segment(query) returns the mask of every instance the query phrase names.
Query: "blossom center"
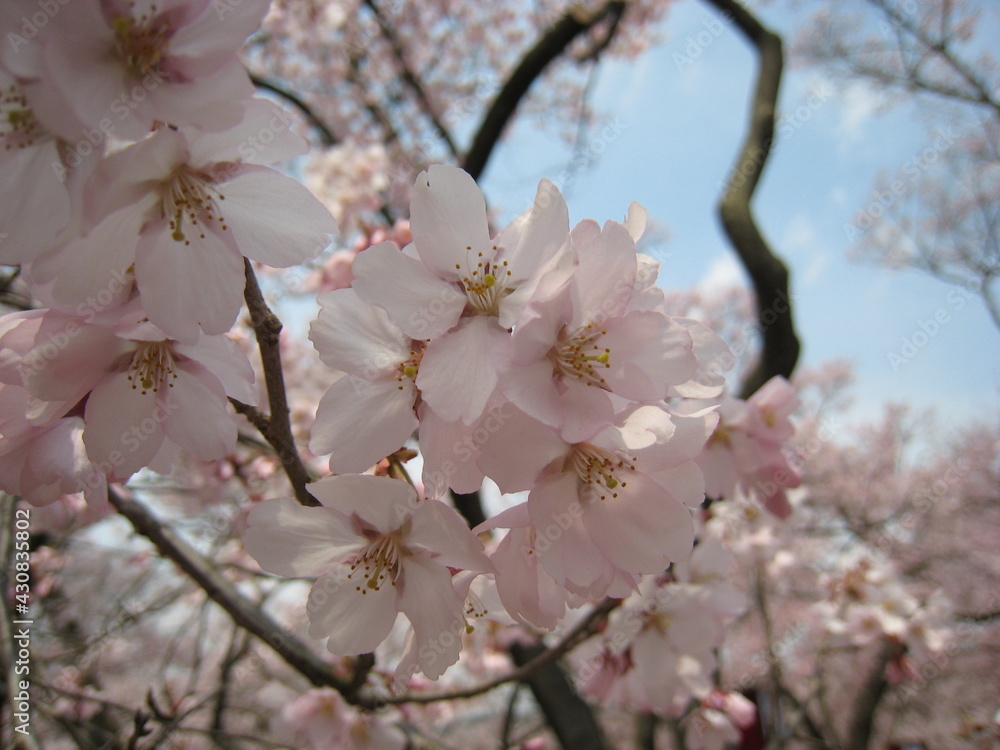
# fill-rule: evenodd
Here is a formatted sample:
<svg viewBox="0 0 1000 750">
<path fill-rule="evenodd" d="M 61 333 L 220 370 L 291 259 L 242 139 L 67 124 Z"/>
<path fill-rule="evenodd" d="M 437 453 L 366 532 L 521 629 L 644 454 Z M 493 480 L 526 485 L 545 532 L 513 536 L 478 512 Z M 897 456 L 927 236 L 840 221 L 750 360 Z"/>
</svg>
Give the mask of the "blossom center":
<svg viewBox="0 0 1000 750">
<path fill-rule="evenodd" d="M 141 390 L 141 394 L 145 395 L 149 392 L 157 393 L 165 385 L 170 388 L 174 387 L 172 381 L 177 378 L 175 371 L 175 361 L 169 346 L 164 342 L 140 342 L 133 356 L 128 372 L 127 378 L 131 383 L 132 390 Z"/>
<path fill-rule="evenodd" d="M 415 381 L 419 369 L 419 365 L 423 355 L 423 347 L 418 347 L 409 351 L 410 357 L 397 365 L 398 372 L 396 379 L 399 383 L 398 387 L 399 391 L 404 389 L 404 379 L 407 378 L 411 381 Z"/>
<path fill-rule="evenodd" d="M 570 466 L 576 473 L 582 483 L 588 486 L 602 500 L 618 497 L 617 488 L 625 488 L 628 482 L 622 477 L 635 470 L 636 457 L 628 457 L 621 453 L 608 451 L 586 443 L 581 443 L 574 446 L 569 458 Z"/>
<path fill-rule="evenodd" d="M 136 19 L 130 16 L 117 16 L 111 25 L 115 36 L 115 49 L 119 58 L 131 75 L 135 78 L 142 78 L 150 74 L 162 73 L 161 66 L 167 51 L 168 42 L 173 32 L 169 21 L 165 16 L 143 15 Z M 156 5 L 150 7 L 151 14 L 156 13 Z"/>
<path fill-rule="evenodd" d="M 0 139 L 3 143 L 4 150 L 8 151 L 14 148 L 22 149 L 33 145 L 37 137 L 41 136 L 41 129 L 32 111 L 28 106 L 25 98 L 18 88 L 12 85 L 0 93 Z"/>
<path fill-rule="evenodd" d="M 350 566 L 351 571 L 347 576 L 348 580 L 358 576 L 365 580 L 357 582 L 355 590 L 365 595 L 368 590 L 379 591 L 388 577 L 391 586 L 395 586 L 400 572 L 400 546 L 395 534 L 384 534 L 376 537 L 365 547 Z"/>
<path fill-rule="evenodd" d="M 163 215 L 169 219 L 172 240 L 189 245 L 190 241 L 184 227 L 185 222 L 191 226 L 186 230 L 192 234 L 196 233 L 201 240 L 205 238 L 204 230 L 214 222 L 218 224 L 220 230 L 225 231 L 228 227 L 218 204 L 226 198 L 218 189 L 210 176 L 202 172 L 184 166 L 177 170 L 168 182 L 164 192 L 163 203 Z"/>
<path fill-rule="evenodd" d="M 494 260 L 486 259 L 484 252 L 480 251 L 473 256 L 471 246 L 466 246 L 467 260 L 464 274 L 462 264 L 456 263 L 454 268 L 462 274 L 460 279 L 467 298 L 467 310 L 473 314 L 498 316 L 500 301 L 515 290 L 511 283 L 512 272 L 508 267 L 508 261 L 497 262 L 495 256 L 499 249 L 495 243 L 492 247 Z"/>
<path fill-rule="evenodd" d="M 556 374 L 561 377 L 575 378 L 589 386 L 598 386 L 606 389 L 606 382 L 602 374 L 603 370 L 611 367 L 611 349 L 596 343 L 599 336 L 608 333 L 604 329 L 595 330 L 593 323 L 588 325 L 575 334 L 563 340 L 553 348 L 550 356 L 554 362 Z"/>
</svg>

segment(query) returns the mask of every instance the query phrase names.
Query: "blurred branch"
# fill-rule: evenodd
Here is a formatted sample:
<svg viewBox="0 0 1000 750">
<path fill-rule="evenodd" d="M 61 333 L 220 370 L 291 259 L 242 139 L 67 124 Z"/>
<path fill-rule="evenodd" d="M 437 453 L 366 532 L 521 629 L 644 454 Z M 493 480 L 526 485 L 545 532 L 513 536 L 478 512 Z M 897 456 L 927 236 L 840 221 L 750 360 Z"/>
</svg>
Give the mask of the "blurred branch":
<svg viewBox="0 0 1000 750">
<path fill-rule="evenodd" d="M 924 49 L 925 53 L 920 55 L 920 62 L 912 65 L 905 65 L 904 75 L 900 78 L 894 78 L 890 72 L 880 68 L 855 66 L 856 73 L 870 77 L 884 84 L 901 85 L 911 90 L 918 89 L 946 97 L 986 106 L 992 109 L 994 115 L 1000 114 L 1000 103 L 989 85 L 964 61 L 958 58 L 949 40 L 950 30 L 947 20 L 943 14 L 941 32 L 936 38 L 932 37 L 925 28 L 885 0 L 868 0 L 881 11 L 897 30 L 904 32 L 918 42 Z M 972 92 L 965 92 L 960 89 L 940 83 L 923 75 L 920 69 L 928 54 L 942 61 L 967 84 Z M 950 10 L 947 3 L 942 11 L 946 15 Z"/>
<path fill-rule="evenodd" d="M 337 137 L 308 104 L 297 95 L 272 82 L 258 76 L 251 74 L 251 80 L 256 87 L 273 93 L 290 103 L 302 112 L 309 122 L 319 133 L 323 144 L 328 147 L 336 145 L 339 141 Z"/>
<path fill-rule="evenodd" d="M 607 598 L 601 602 L 557 643 L 510 672 L 475 686 L 447 691 L 419 693 L 410 693 L 373 701 L 388 704 L 413 703 L 429 703 L 444 700 L 454 700 L 475 697 L 509 682 L 525 681 L 541 668 L 553 662 L 581 642 L 589 638 L 607 614 L 619 604 L 619 600 Z"/>
<path fill-rule="evenodd" d="M 291 429 L 280 349 L 281 322 L 268 307 L 260 289 L 251 262 L 245 259 L 245 270 L 246 284 L 244 295 L 262 358 L 270 411 L 269 417 L 264 415 L 255 408 L 230 399 L 237 411 L 247 416 L 276 451 L 297 498 L 300 503 L 307 506 L 319 506 L 305 486 L 312 480 L 296 448 Z"/>
<path fill-rule="evenodd" d="M 773 144 L 776 107 L 783 62 L 781 39 L 766 28 L 736 0 L 705 0 L 727 16 L 754 46 L 759 54 L 759 70 L 751 108 L 749 128 L 718 207 L 719 216 L 727 235 L 753 282 L 763 343 L 759 361 L 742 385 L 740 397 L 747 398 L 774 375 L 790 376 L 799 357 L 800 344 L 794 329 L 788 286 L 788 270 L 782 261 L 774 255 L 758 228 L 751 212 L 750 203 Z"/>
<path fill-rule="evenodd" d="M 591 13 L 578 7 L 570 10 L 543 35 L 533 48 L 529 50 L 507 80 L 485 114 L 461 165 L 475 180 L 480 177 L 494 148 L 521 101 L 533 83 L 554 60 L 558 58 L 577 37 L 595 26 L 606 18 L 610 18 L 617 29 L 617 20 L 625 10 L 626 2 L 616 0 L 605 4 Z"/>
<path fill-rule="evenodd" d="M 556 664 L 552 663 L 525 676 L 523 680 L 530 688 L 535 699 L 561 746 L 565 750 L 611 750 L 592 710 L 574 689 L 565 672 Z M 528 665 L 548 652 L 542 644 L 528 645 L 515 643 L 509 648 L 516 663 Z"/>
<path fill-rule="evenodd" d="M 393 29 L 386 21 L 374 0 L 363 0 L 364 5 L 374 13 L 376 20 L 383 35 L 389 44 L 400 70 L 403 81 L 412 90 L 424 112 L 430 120 L 439 137 L 444 141 L 453 157 L 458 158 L 459 152 L 449 132 L 439 118 L 425 89 L 407 63 L 401 40 L 396 35 Z"/>
<path fill-rule="evenodd" d="M 885 672 L 887 665 L 893 660 L 900 657 L 905 651 L 905 647 L 897 641 L 886 639 L 882 644 L 877 658 L 855 701 L 855 709 L 851 718 L 845 750 L 868 750 L 874 724 L 874 718 L 879 705 L 888 687 Z"/>
</svg>

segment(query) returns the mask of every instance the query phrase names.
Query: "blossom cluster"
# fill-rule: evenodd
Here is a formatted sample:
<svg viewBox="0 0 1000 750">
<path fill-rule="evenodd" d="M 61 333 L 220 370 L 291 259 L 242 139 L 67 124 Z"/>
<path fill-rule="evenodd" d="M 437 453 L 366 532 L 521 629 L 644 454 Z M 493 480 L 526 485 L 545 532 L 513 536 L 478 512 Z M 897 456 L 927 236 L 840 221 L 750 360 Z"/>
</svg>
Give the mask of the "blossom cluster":
<svg viewBox="0 0 1000 750">
<path fill-rule="evenodd" d="M 240 48 L 268 9 L 268 0 L 250 0 L 231 7 L 198 0 L 165 0 L 159 3 L 86 1 L 59 5 L 41 27 L 30 23 L 38 4 L 16 1 L 3 4 L 0 28 L 7 43 L 0 53 L 0 162 L 5 176 L 0 201 L 0 264 L 18 264 L 29 291 L 45 308 L 7 315 L 0 322 L 0 414 L 4 439 L 0 454 L 0 487 L 40 505 L 82 490 L 94 503 L 104 499 L 106 482 L 123 482 L 144 466 L 168 472 L 180 450 L 210 461 L 232 452 L 238 432 L 227 399 L 255 405 L 254 373 L 247 358 L 227 336 L 243 303 L 246 258 L 282 268 L 313 259 L 326 248 L 336 225 L 326 210 L 301 184 L 266 165 L 306 151 L 306 142 L 292 131 L 292 115 L 268 101 L 254 97 L 251 81 L 239 59 Z"/>
<path fill-rule="evenodd" d="M 309 448 L 317 455 L 328 454 L 332 477 L 309 486 L 323 507 L 305 508 L 288 499 L 265 502 L 250 514 L 246 548 L 266 570 L 281 575 L 319 576 L 309 600 L 310 633 L 339 656 L 370 652 L 386 637 L 400 612 L 413 626 L 409 647 L 396 672 L 401 679 L 418 669 L 433 679 L 459 658 L 462 632 L 473 629 L 472 618 L 486 614 L 469 581 L 483 576 L 510 619 L 532 628 L 552 631 L 572 609 L 605 596 L 628 598 L 672 565 L 688 560 L 695 538 L 693 512 L 705 498 L 705 479 L 696 461 L 718 426 L 717 405 L 704 400 L 721 395 L 729 352 L 723 341 L 699 323 L 666 315 L 655 262 L 635 251 L 646 221 L 643 209 L 634 203 L 625 222 L 584 220 L 571 229 L 566 204 L 554 184 L 542 179 L 532 206 L 493 236 L 483 195 L 470 176 L 456 167 L 435 166 L 417 176 L 410 216 L 411 244 L 382 242 L 357 254 L 351 265 L 352 285 L 320 294 L 321 310 L 309 333 L 322 361 L 336 372 L 336 380 L 320 400 Z M 474 492 L 489 478 L 505 493 L 527 493 L 527 498 L 469 531 L 441 499 L 447 491 Z M 357 474 L 399 451 L 415 433 L 423 460 L 422 497 L 384 478 Z M 473 533 L 507 530 L 485 557 Z M 456 549 L 464 549 L 464 565 L 451 558 Z M 369 625 L 360 633 L 352 625 L 358 617 Z M 436 573 L 415 566 L 425 560 Z M 423 517 L 440 519 L 434 528 Z"/>
<path fill-rule="evenodd" d="M 318 403 L 309 449 L 328 458 L 331 476 L 309 484 L 316 508 L 283 497 L 260 503 L 249 512 L 245 547 L 265 570 L 285 577 L 316 577 L 307 604 L 311 635 L 341 657 L 371 652 L 384 641 L 402 613 L 411 630 L 396 676 L 437 678 L 459 658 L 463 638 L 494 598 L 513 622 L 548 632 L 588 600 L 645 596 L 672 564 L 685 565 L 695 541 L 695 511 L 706 496 L 705 445 L 731 444 L 740 429 L 759 452 L 752 463 L 741 450 L 730 473 L 756 477 L 775 468 L 794 400 L 786 383 L 775 381 L 742 408 L 718 402 L 731 356 L 723 341 L 702 324 L 666 313 L 655 261 L 635 251 L 646 224 L 645 210 L 633 203 L 624 222 L 583 220 L 571 228 L 565 200 L 553 183 L 542 179 L 532 205 L 497 234 L 491 231 L 484 196 L 470 175 L 455 167 L 432 166 L 415 179 L 409 225 L 361 252 L 324 285 L 309 337 L 336 380 Z M 31 296 L 45 306 L 0 318 L 0 487 L 40 505 L 79 491 L 98 506 L 108 489 L 144 468 L 168 473 L 184 453 L 211 462 L 234 452 L 238 429 L 229 404 L 257 405 L 253 367 L 228 334 L 239 316 L 251 260 L 280 269 L 311 261 L 328 246 L 337 222 L 307 188 L 269 166 L 306 151 L 289 115 L 272 102 L 256 98 L 237 52 L 268 9 L 265 0 L 222 6 L 196 0 L 153 3 L 88 0 L 63 6 L 36 34 L 16 35 L 30 5 L 16 0 L 0 12 L 0 30 L 18 39 L 0 54 L 5 181 L 0 220 L 12 230 L 0 247 L 0 262 L 18 265 Z M 528 495 L 473 530 L 444 499 L 447 491 L 475 492 L 488 477 L 506 494 Z M 366 472 L 417 435 L 423 463 L 421 488 Z M 701 699 L 711 655 L 703 648 L 693 658 L 702 667 L 687 690 Z M 714 622 L 703 633 L 719 633 L 726 613 L 708 608 Z M 477 535 L 497 532 L 488 553 Z M 682 596 L 686 613 L 702 611 Z"/>
</svg>

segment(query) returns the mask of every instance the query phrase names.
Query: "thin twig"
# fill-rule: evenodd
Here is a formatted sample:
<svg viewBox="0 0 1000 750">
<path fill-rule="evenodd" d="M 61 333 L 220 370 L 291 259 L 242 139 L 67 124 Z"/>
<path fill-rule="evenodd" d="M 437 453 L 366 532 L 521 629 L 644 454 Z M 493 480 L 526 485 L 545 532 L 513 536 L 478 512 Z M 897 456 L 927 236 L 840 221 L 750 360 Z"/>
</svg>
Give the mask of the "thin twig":
<svg viewBox="0 0 1000 750">
<path fill-rule="evenodd" d="M 280 333 L 283 325 L 270 309 L 263 297 L 250 261 L 245 259 L 245 272 L 246 284 L 244 294 L 260 351 L 264 372 L 270 412 L 266 417 L 254 408 L 233 400 L 234 407 L 250 419 L 275 450 L 293 488 L 297 500 L 303 505 L 318 506 L 318 501 L 308 492 L 306 485 L 312 480 L 296 448 L 291 428 L 280 349 Z"/>
<path fill-rule="evenodd" d="M 340 142 L 338 138 L 316 113 L 302 98 L 273 82 L 252 74 L 250 78 L 254 85 L 262 89 L 268 90 L 289 102 L 301 111 L 312 125 L 319 133 L 324 146 L 333 146 Z"/>
<path fill-rule="evenodd" d="M 445 691 L 421 693 L 408 693 L 383 699 L 380 702 L 387 704 L 414 703 L 429 703 L 444 700 L 453 700 L 474 697 L 507 683 L 523 681 L 542 667 L 553 662 L 581 642 L 592 635 L 593 631 L 606 615 L 621 602 L 616 599 L 606 598 L 594 608 L 592 612 L 582 620 L 557 643 L 525 664 L 505 674 L 471 687 Z"/>
</svg>

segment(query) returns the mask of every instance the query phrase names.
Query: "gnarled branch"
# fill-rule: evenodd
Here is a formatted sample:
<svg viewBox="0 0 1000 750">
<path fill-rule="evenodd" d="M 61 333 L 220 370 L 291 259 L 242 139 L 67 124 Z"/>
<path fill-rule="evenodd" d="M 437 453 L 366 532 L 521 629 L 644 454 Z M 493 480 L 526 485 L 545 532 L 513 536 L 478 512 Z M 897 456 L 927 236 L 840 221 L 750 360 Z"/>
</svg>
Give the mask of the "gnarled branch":
<svg viewBox="0 0 1000 750">
<path fill-rule="evenodd" d="M 782 39 L 766 28 L 736 0 L 706 0 L 713 6 L 726 15 L 756 48 L 760 59 L 757 81 L 751 108 L 749 128 L 718 207 L 719 216 L 727 235 L 753 282 L 759 323 L 762 334 L 762 349 L 758 363 L 742 385 L 741 396 L 747 398 L 774 375 L 790 376 L 799 357 L 800 345 L 794 329 L 788 285 L 788 270 L 782 261 L 774 255 L 753 218 L 750 203 L 768 157 L 773 141 L 777 100 L 783 65 Z"/>
</svg>

